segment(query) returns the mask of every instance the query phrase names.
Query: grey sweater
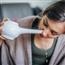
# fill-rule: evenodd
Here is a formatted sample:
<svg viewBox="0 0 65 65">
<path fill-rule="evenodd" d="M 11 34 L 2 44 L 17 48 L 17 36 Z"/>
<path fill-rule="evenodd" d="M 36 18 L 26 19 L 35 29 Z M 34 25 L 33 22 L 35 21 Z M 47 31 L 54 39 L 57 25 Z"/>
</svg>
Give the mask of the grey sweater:
<svg viewBox="0 0 65 65">
<path fill-rule="evenodd" d="M 2 62 L 2 65 L 10 65 L 14 65 L 13 62 L 17 65 L 32 65 L 32 57 L 31 44 L 31 36 L 27 34 L 25 35 L 21 35 L 17 38 L 14 40 L 6 40 L 8 39 L 4 40 L 7 42 L 3 42 L 2 47 L 2 53 L 0 54 L 2 54 L 1 58 Z M 49 65 L 65 65 L 65 35 L 60 35 L 57 42 L 55 49 L 51 58 L 49 62 Z M 31 25 L 33 21 L 36 17 L 26 17 L 28 18 L 19 19 L 18 22 L 21 27 L 22 27 L 22 26 L 27 28 L 31 28 Z M 9 48 L 9 52 L 8 50 Z M 10 53 L 10 57 L 9 55 Z M 10 61 L 10 64 L 9 63 Z"/>
</svg>

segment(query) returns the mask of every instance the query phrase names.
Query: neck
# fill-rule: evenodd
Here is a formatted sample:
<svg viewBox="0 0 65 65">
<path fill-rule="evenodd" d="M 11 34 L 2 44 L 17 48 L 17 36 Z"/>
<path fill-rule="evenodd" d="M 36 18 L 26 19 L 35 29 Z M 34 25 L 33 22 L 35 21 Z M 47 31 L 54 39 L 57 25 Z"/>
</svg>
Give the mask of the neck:
<svg viewBox="0 0 65 65">
<path fill-rule="evenodd" d="M 47 49 L 51 48 L 52 44 L 53 44 L 54 38 L 41 38 L 40 36 L 36 35 L 35 34 L 34 41 L 35 45 L 39 48 L 42 48 Z"/>
</svg>

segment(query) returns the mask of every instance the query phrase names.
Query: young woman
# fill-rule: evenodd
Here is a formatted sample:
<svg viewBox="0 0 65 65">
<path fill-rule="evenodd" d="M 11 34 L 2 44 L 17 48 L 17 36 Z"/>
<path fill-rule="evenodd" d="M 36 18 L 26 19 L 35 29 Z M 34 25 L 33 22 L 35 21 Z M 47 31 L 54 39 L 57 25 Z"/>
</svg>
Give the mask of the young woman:
<svg viewBox="0 0 65 65">
<path fill-rule="evenodd" d="M 49 63 L 54 54 L 57 44 L 59 44 L 58 41 L 59 36 L 64 34 L 65 32 L 65 2 L 59 1 L 61 2 L 58 2 L 54 4 L 49 7 L 43 12 L 41 17 L 40 18 L 36 18 L 33 22 L 32 27 L 34 29 L 39 29 L 43 30 L 43 33 L 42 34 L 38 34 L 32 35 L 32 38 L 31 36 L 32 40 L 32 45 L 31 43 L 32 47 L 32 64 L 35 65 L 49 65 Z M 59 65 L 59 64 L 61 61 L 62 60 L 62 62 L 64 58 L 62 59 L 62 57 L 58 60 L 60 60 L 57 64 L 58 65 Z M 64 56 L 62 55 L 61 50 L 58 56 L 61 54 L 62 56 L 65 57 L 65 55 L 64 53 Z M 57 53 L 58 51 L 61 47 L 60 47 L 57 49 Z M 62 41 L 60 45 L 61 46 L 62 45 Z M 65 51 L 63 52 L 65 53 Z M 51 65 L 53 65 L 52 63 Z"/>
<path fill-rule="evenodd" d="M 3 56 L 0 56 L 1 58 L 1 63 L 0 65 L 2 64 L 3 65 L 65 65 L 65 34 L 64 36 L 65 30 L 65 1 L 58 1 L 57 3 L 53 4 L 46 9 L 41 15 L 42 16 L 33 16 L 21 19 L 20 19 L 17 21 L 21 27 L 31 28 L 31 25 L 33 29 L 39 29 L 43 30 L 42 34 L 26 35 L 28 34 L 21 35 L 17 38 L 14 40 L 10 40 L 4 39 L 1 45 L 2 45 L 1 54 Z"/>
</svg>

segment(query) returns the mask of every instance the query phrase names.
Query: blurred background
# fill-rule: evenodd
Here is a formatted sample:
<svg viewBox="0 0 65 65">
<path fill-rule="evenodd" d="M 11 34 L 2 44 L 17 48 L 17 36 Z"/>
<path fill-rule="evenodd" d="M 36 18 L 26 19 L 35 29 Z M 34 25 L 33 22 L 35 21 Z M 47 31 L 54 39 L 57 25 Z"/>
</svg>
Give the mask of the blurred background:
<svg viewBox="0 0 65 65">
<path fill-rule="evenodd" d="M 34 15 L 38 15 L 43 9 L 43 12 L 46 8 L 47 7 L 53 3 L 58 2 L 56 1 L 61 1 L 59 0 L 0 0 L 0 18 L 5 17 L 9 17 L 10 19 L 17 18 L 22 18 L 28 16 Z"/>
</svg>

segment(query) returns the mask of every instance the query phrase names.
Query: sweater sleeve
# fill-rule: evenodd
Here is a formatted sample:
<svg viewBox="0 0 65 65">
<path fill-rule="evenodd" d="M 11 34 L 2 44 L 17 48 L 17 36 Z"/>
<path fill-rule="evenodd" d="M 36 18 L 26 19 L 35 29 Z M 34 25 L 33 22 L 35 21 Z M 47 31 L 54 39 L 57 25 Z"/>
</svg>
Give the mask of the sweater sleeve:
<svg viewBox="0 0 65 65">
<path fill-rule="evenodd" d="M 37 17 L 35 16 L 30 16 L 22 18 L 21 18 L 17 20 L 17 24 L 18 23 L 20 27 L 30 28 L 34 19 Z"/>
</svg>

